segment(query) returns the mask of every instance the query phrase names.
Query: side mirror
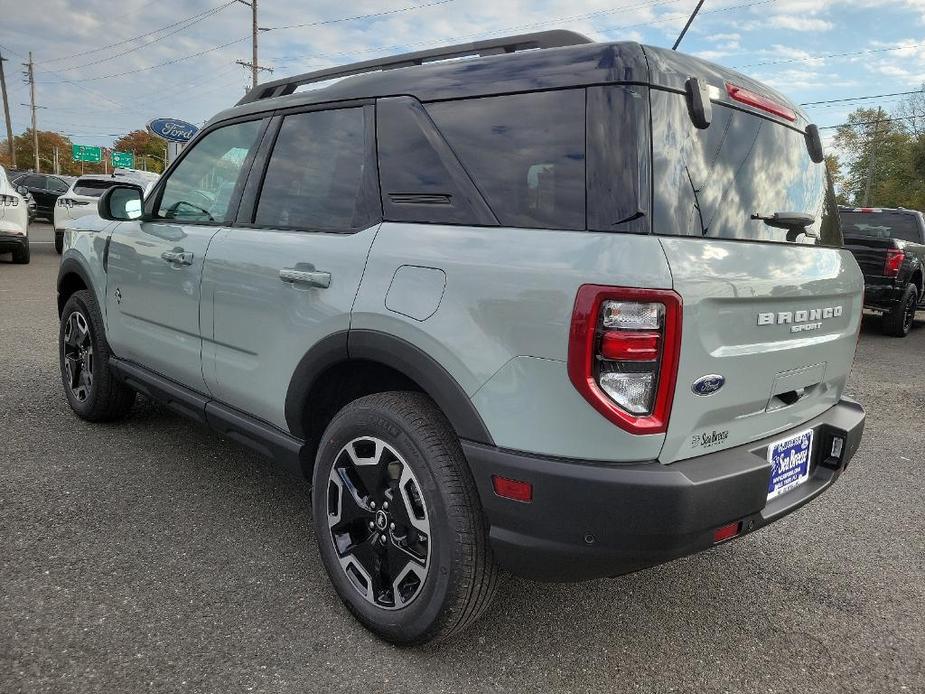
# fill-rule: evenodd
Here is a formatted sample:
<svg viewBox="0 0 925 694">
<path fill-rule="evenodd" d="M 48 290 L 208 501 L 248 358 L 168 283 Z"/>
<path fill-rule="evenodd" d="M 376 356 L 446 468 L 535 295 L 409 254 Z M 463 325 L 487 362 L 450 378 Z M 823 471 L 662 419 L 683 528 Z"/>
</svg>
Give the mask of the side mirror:
<svg viewBox="0 0 925 694">
<path fill-rule="evenodd" d="M 120 184 L 108 188 L 99 199 L 98 206 L 98 214 L 102 219 L 112 221 L 128 221 L 141 218 L 143 209 L 143 190 L 138 186 L 127 184 Z"/>
<path fill-rule="evenodd" d="M 28 189 L 24 186 L 20 185 L 16 189 L 19 194 L 25 196 L 29 193 Z"/>
</svg>

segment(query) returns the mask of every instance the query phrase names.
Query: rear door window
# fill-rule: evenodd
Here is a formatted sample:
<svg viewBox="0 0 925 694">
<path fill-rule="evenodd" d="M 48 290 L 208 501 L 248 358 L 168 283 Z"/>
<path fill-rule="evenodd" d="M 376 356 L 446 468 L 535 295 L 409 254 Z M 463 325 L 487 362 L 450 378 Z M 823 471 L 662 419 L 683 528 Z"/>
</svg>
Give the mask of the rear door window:
<svg viewBox="0 0 925 694">
<path fill-rule="evenodd" d="M 63 193 L 68 191 L 69 186 L 64 180 L 53 177 L 48 177 L 48 185 L 49 189 L 53 191 L 59 193 Z"/>
<path fill-rule="evenodd" d="M 918 243 L 923 243 L 922 233 L 917 216 L 906 212 L 874 212 L 870 213 L 842 211 L 840 214 L 843 233 L 846 236 L 858 236 L 881 239 L 898 239 Z"/>
<path fill-rule="evenodd" d="M 368 154 L 371 150 L 371 135 L 367 130 L 364 107 L 317 111 L 285 116 L 267 167 L 254 222 L 258 226 L 286 229 L 349 231 L 367 228 L 376 218 L 366 201 L 366 180 Z"/>
<path fill-rule="evenodd" d="M 769 119 L 714 102 L 712 124 L 706 129 L 697 129 L 692 123 L 684 95 L 653 89 L 651 95 L 653 163 L 654 232 L 662 234 L 758 241 L 788 242 L 788 230 L 767 225 L 761 218 L 784 212 L 812 215 L 814 222 L 805 228 L 809 235 L 793 234 L 790 239 L 802 243 L 841 246 L 841 235 L 834 195 L 823 163 L 815 163 L 810 159 L 804 134 Z"/>
<path fill-rule="evenodd" d="M 582 229 L 586 227 L 585 208 L 585 90 L 579 89 L 432 103 L 427 105 L 428 112 L 470 175 L 503 226 L 566 229 Z"/>
</svg>

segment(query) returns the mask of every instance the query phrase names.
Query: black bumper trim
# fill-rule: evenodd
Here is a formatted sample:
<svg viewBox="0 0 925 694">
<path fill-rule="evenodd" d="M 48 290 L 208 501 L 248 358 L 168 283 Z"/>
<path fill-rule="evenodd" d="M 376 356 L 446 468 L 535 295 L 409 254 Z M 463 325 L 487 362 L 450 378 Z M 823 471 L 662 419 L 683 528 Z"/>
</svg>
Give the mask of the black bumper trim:
<svg viewBox="0 0 925 694">
<path fill-rule="evenodd" d="M 621 464 L 564 462 L 463 441 L 464 446 L 490 527 L 490 540 L 496 557 L 504 568 L 518 575 L 540 580 L 568 581 L 620 575 L 710 548 L 716 527 L 742 520 L 743 534 L 779 519 L 820 494 L 836 480 L 860 446 L 865 414 L 860 405 L 845 398 L 820 416 L 793 429 L 789 434 L 811 428 L 815 431 L 810 480 L 768 503 L 766 499 L 770 467 L 766 459 L 767 445 L 787 436 L 787 430 L 760 441 L 668 465 L 652 462 Z M 493 493 L 491 478 L 494 474 L 533 483 L 534 502 L 523 503 L 500 498 Z M 837 461 L 828 456 L 834 434 L 845 438 L 844 451 Z"/>
</svg>

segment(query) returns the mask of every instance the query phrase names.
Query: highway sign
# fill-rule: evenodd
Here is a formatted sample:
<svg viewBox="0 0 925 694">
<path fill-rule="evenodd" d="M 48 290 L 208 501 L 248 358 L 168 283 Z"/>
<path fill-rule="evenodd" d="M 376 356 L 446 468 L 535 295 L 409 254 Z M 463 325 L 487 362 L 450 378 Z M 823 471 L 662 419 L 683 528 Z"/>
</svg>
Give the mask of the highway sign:
<svg viewBox="0 0 925 694">
<path fill-rule="evenodd" d="M 119 152 L 113 151 L 111 154 L 111 160 L 113 168 L 134 168 L 134 154 L 129 152 Z"/>
<path fill-rule="evenodd" d="M 73 144 L 72 147 L 72 157 L 74 161 L 78 161 L 92 163 L 100 163 L 102 160 L 102 149 L 99 147 Z"/>
</svg>

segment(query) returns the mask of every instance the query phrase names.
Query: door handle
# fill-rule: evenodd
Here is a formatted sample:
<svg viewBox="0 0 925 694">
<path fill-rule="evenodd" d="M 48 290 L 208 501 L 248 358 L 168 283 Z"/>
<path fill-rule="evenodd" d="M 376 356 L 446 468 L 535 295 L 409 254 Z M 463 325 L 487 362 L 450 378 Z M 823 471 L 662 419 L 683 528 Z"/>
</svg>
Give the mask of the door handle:
<svg viewBox="0 0 925 694">
<path fill-rule="evenodd" d="M 176 249 L 171 251 L 165 251 L 161 254 L 161 258 L 167 262 L 178 265 L 184 265 L 188 266 L 193 264 L 193 252 L 186 252 L 181 249 Z"/>
<path fill-rule="evenodd" d="M 286 283 L 305 285 L 320 288 L 328 288 L 331 283 L 331 273 L 322 271 L 314 271 L 298 270 L 294 268 L 282 268 L 279 273 L 280 280 Z"/>
</svg>

